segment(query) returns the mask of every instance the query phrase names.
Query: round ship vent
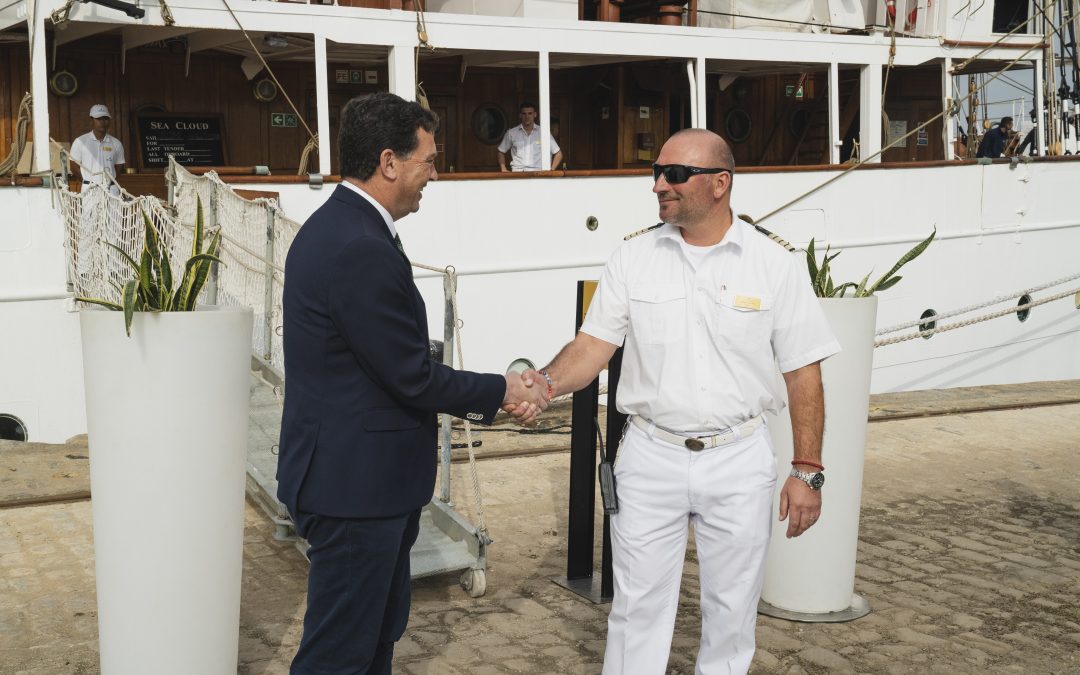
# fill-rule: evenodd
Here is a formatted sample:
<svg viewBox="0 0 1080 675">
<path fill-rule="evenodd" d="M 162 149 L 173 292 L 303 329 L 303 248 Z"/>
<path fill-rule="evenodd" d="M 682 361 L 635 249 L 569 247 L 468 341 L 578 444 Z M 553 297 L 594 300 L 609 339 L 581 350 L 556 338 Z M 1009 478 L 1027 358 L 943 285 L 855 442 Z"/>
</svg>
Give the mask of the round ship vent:
<svg viewBox="0 0 1080 675">
<path fill-rule="evenodd" d="M 20 419 L 13 415 L 5 413 L 0 413 L 0 440 L 26 441 L 28 437 L 27 429 L 24 424 Z"/>
</svg>

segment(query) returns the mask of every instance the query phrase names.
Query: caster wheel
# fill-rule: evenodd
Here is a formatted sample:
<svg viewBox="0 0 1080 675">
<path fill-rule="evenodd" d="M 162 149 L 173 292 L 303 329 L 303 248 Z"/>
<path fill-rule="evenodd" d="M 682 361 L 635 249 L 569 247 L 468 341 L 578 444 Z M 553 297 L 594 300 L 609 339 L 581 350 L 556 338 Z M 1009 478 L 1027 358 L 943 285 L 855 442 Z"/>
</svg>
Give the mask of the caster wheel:
<svg viewBox="0 0 1080 675">
<path fill-rule="evenodd" d="M 471 569 L 465 571 L 462 576 L 460 581 L 461 585 L 471 598 L 478 598 L 482 596 L 486 593 L 486 574 L 484 569 Z"/>
</svg>

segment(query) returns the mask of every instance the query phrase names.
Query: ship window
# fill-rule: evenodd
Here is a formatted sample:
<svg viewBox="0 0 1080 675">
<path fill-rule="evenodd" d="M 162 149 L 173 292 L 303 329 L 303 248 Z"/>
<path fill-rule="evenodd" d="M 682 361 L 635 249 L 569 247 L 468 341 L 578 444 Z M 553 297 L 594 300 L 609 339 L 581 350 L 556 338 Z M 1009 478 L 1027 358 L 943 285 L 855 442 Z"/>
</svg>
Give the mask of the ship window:
<svg viewBox="0 0 1080 675">
<path fill-rule="evenodd" d="M 0 440 L 26 441 L 28 437 L 26 428 L 22 421 L 13 415 L 0 413 Z"/>
<path fill-rule="evenodd" d="M 1025 322 L 1029 317 L 1031 309 L 1030 308 L 1027 308 L 1016 311 L 1017 319 L 1021 322 Z M 1028 294 L 1024 294 L 1019 299 L 1017 307 L 1030 304 L 1032 301 L 1032 297 Z"/>
<path fill-rule="evenodd" d="M 934 334 L 928 332 L 931 331 L 937 326 L 936 320 L 927 320 L 928 318 L 937 316 L 936 310 L 932 309 L 927 309 L 921 314 L 920 318 L 923 322 L 919 324 L 919 329 L 924 339 L 930 339 Z"/>
<path fill-rule="evenodd" d="M 478 107 L 472 115 L 472 129 L 476 137 L 482 142 L 488 145 L 496 145 L 500 143 L 507 129 L 507 118 L 504 112 L 497 104 L 487 103 Z"/>
<path fill-rule="evenodd" d="M 736 108 L 729 111 L 725 117 L 724 126 L 728 142 L 741 143 L 745 141 L 749 138 L 752 127 L 752 119 L 745 109 Z"/>
<path fill-rule="evenodd" d="M 995 0 L 994 4 L 992 22 L 992 32 L 997 33 L 1008 33 L 1028 20 L 1028 0 Z M 1021 29 L 1020 33 L 1028 33 L 1032 31 Z"/>
</svg>

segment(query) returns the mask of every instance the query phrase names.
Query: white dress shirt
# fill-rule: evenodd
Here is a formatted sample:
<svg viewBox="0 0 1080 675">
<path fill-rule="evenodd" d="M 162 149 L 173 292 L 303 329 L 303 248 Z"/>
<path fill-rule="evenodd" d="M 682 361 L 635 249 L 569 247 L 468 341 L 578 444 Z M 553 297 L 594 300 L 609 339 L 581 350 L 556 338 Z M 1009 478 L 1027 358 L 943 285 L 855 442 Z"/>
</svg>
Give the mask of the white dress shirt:
<svg viewBox="0 0 1080 675">
<path fill-rule="evenodd" d="M 512 171 L 537 171 L 550 169 L 550 159 L 542 167 L 541 158 L 541 133 L 539 125 L 534 125 L 531 133 L 526 132 L 521 124 L 507 131 L 498 147 L 500 154 L 511 150 L 511 163 L 510 167 Z M 552 156 L 559 152 L 560 147 L 549 132 L 550 150 Z"/>
<path fill-rule="evenodd" d="M 374 206 L 383 218 L 389 230 L 392 237 L 397 237 L 398 235 L 393 219 L 387 210 L 375 199 L 361 188 L 346 180 L 342 180 L 341 185 L 357 193 Z"/>
<path fill-rule="evenodd" d="M 841 351 L 812 291 L 802 256 L 793 254 L 740 220 L 736 220 L 717 246 L 687 252 L 680 229 L 669 224 L 625 242 L 609 259 L 581 331 L 617 346 L 626 343 L 616 405 L 621 412 L 638 415 L 668 430 L 689 433 L 713 431 L 735 425 L 766 411 L 779 412 L 786 404 L 786 388 L 776 369 L 787 373 Z"/>
<path fill-rule="evenodd" d="M 72 143 L 69 155 L 79 166 L 84 182 L 95 183 L 110 189 L 111 183 L 106 175 L 116 178 L 116 166 L 126 163 L 123 146 L 118 139 L 111 135 L 106 133 L 103 139 L 98 140 L 92 131 L 76 138 Z"/>
</svg>

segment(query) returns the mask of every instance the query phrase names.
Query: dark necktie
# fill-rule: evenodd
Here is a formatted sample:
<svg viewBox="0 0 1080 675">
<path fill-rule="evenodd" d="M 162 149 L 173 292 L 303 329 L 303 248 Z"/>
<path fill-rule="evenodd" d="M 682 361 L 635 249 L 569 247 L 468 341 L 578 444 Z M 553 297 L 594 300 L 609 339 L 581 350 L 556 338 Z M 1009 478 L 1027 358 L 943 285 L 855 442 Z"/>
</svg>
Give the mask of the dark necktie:
<svg viewBox="0 0 1080 675">
<path fill-rule="evenodd" d="M 395 234 L 394 237 L 394 243 L 397 249 L 401 255 L 403 259 L 409 267 L 411 273 L 411 263 L 408 257 L 405 252 L 399 235 Z"/>
</svg>

